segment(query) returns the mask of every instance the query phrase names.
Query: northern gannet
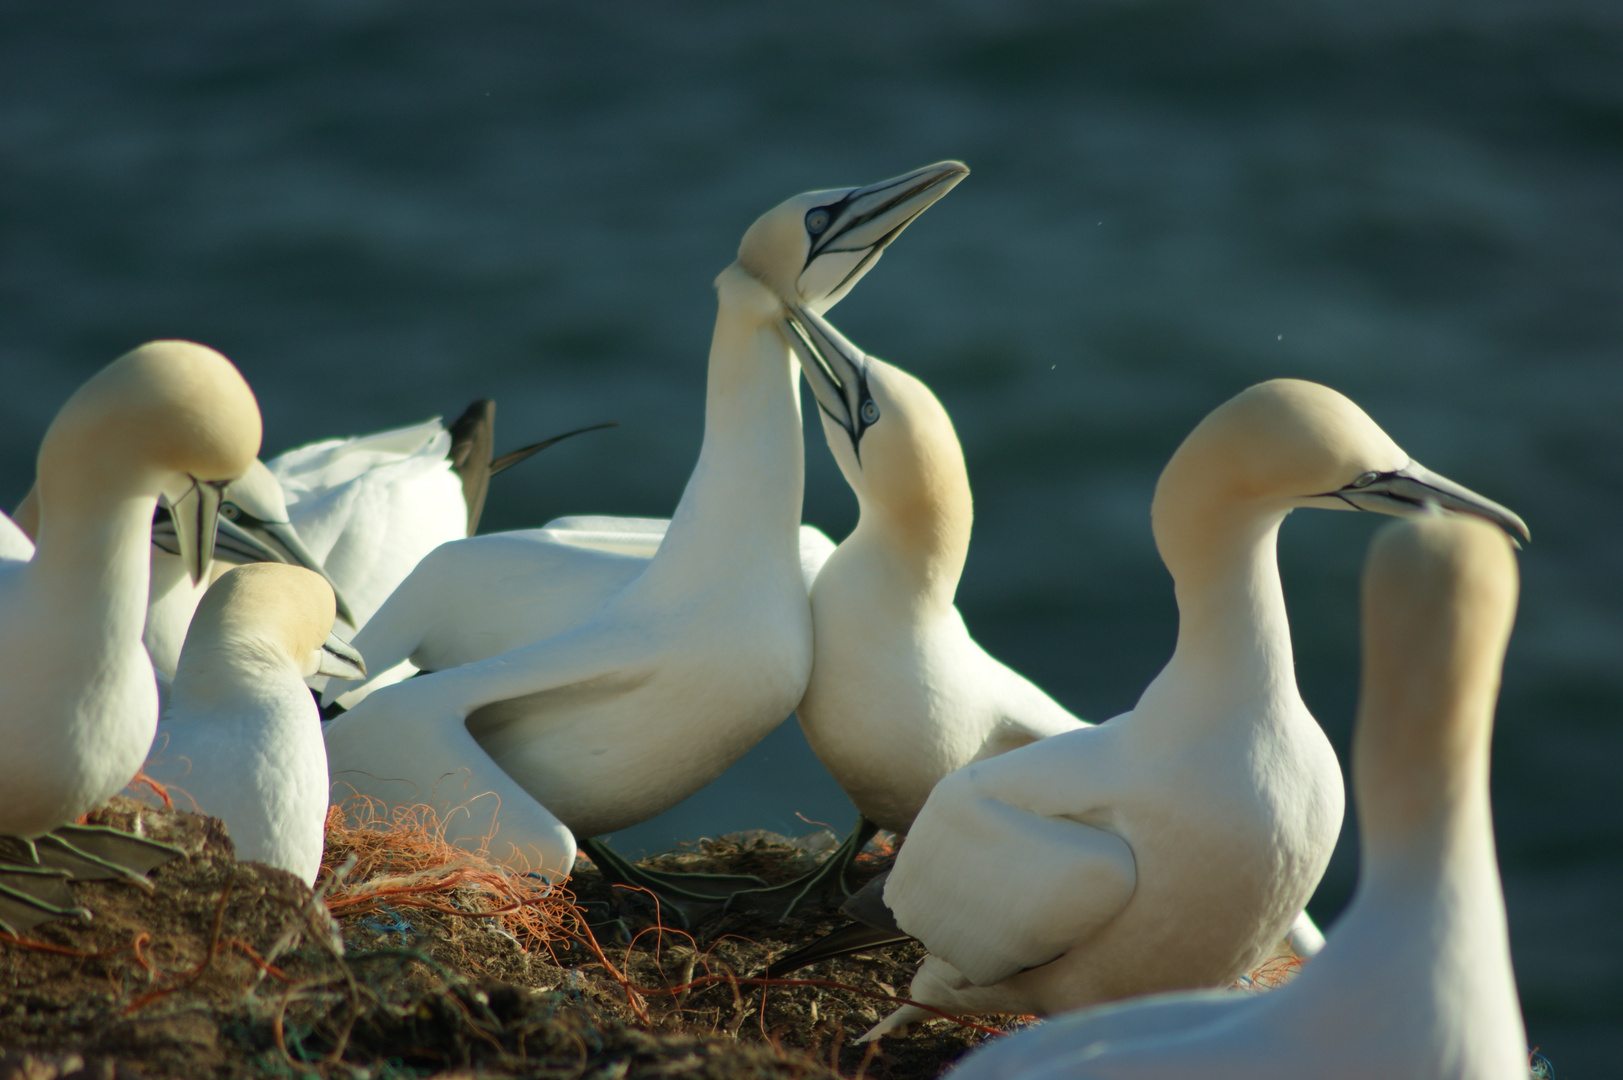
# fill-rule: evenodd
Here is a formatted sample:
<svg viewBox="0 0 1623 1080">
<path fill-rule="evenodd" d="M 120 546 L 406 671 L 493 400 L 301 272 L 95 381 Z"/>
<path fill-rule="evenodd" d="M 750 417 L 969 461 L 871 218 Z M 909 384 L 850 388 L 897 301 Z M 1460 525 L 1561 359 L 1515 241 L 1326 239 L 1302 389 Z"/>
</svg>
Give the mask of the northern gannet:
<svg viewBox="0 0 1623 1080">
<path fill-rule="evenodd" d="M 201 811 L 224 821 L 239 858 L 279 867 L 312 884 L 319 869 L 329 800 L 329 776 L 318 708 L 303 680 L 317 674 L 364 678 L 365 668 L 359 654 L 331 635 L 336 608 L 330 585 L 308 569 L 262 561 L 230 569 L 209 588 L 190 625 L 168 701 L 159 724 L 156 759 L 147 763 L 146 774 L 190 795 Z"/>
<path fill-rule="evenodd" d="M 1151 511 L 1155 542 L 1175 584 L 1180 623 L 1174 655 L 1129 713 L 973 764 L 945 778 L 930 795 L 882 888 L 883 903 L 898 928 L 930 949 L 907 996 L 952 1012 L 1050 1013 L 1144 993 L 1229 984 L 1275 950 L 1319 881 L 1339 831 L 1344 800 L 1336 755 L 1299 696 L 1275 551 L 1279 526 L 1294 508 L 1360 509 L 1407 516 L 1431 508 L 1483 517 L 1524 538 L 1527 528 L 1511 511 L 1419 466 L 1349 399 L 1317 383 L 1280 379 L 1253 386 L 1216 409 L 1186 438 L 1160 475 Z M 870 1039 L 933 1014 L 905 1005 L 872 1029 Z"/>
<path fill-rule="evenodd" d="M 249 467 L 259 447 L 260 419 L 254 396 L 234 366 L 214 351 L 186 341 L 148 343 L 114 362 L 84 384 L 65 404 L 44 436 L 37 462 L 38 545 L 32 561 L 0 563 L 0 727 L 8 747 L 8 779 L 0 813 L 6 863 L 75 862 L 75 852 L 61 852 L 61 840 L 96 851 L 151 846 L 108 830 L 75 831 L 72 822 L 122 789 L 137 774 L 152 743 L 158 712 L 157 688 L 140 639 L 147 599 L 152 519 L 160 495 L 170 500 L 183 560 L 193 580 L 204 580 L 209 568 L 222 487 Z"/>
<path fill-rule="evenodd" d="M 717 277 L 718 311 L 709 359 L 704 439 L 698 462 L 656 553 L 632 579 L 576 625 L 539 641 L 381 689 L 327 725 L 327 742 L 334 778 L 387 801 L 446 801 L 449 788 L 500 798 L 498 847 L 551 871 L 567 871 L 576 852 L 573 831 L 588 838 L 650 818 L 713 780 L 789 714 L 802 696 L 812 659 L 811 623 L 798 536 L 803 480 L 803 450 L 796 376 L 779 322 L 786 301 L 822 310 L 843 297 L 902 229 L 967 174 L 963 165 L 946 161 L 872 186 L 798 195 L 758 219 L 745 234 L 735 263 Z M 476 640 L 495 606 L 524 586 L 502 568 L 461 580 L 420 636 Z M 452 839 L 475 839 L 488 831 L 488 816 L 452 820 Z M 371 646 L 364 630 L 354 643 L 364 654 Z"/>
<path fill-rule="evenodd" d="M 986 653 L 972 638 L 953 600 L 968 551 L 973 513 L 968 476 L 956 433 L 945 409 L 922 381 L 858 349 L 818 314 L 792 308 L 785 329 L 818 405 L 829 448 L 859 502 L 859 522 L 822 567 L 811 592 L 815 648 L 812 674 L 796 715 L 811 747 L 864 817 L 845 842 L 808 880 L 756 894 L 792 898 L 790 907 L 817 884 L 843 886 L 843 871 L 877 826 L 905 835 L 935 784 L 952 771 L 985 758 L 1083 724 L 1037 687 Z"/>
<path fill-rule="evenodd" d="M 1144 1080 L 1337 1080 L 1378 1076 L 1395 1080 L 1525 1080 L 1529 1075 L 1525 1035 L 1511 963 L 1505 908 L 1495 855 L 1488 782 L 1493 710 L 1517 595 L 1516 563 L 1503 536 L 1482 523 L 1438 518 L 1393 524 L 1377 535 L 1366 562 L 1363 586 L 1363 677 L 1351 768 L 1363 855 L 1357 892 L 1317 958 L 1291 983 L 1263 996 L 1212 992 L 1163 995 L 1066 1016 L 983 1047 L 948 1074 L 954 1080 L 1030 1080 L 1134 1077 Z"/>
</svg>

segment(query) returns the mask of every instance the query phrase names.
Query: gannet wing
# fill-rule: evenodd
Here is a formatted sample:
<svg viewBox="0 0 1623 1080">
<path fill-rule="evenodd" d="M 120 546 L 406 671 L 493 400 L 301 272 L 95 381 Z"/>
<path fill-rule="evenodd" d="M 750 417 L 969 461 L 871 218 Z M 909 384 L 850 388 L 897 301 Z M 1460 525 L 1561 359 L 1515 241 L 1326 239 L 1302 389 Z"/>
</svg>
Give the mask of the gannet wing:
<svg viewBox="0 0 1623 1080">
<path fill-rule="evenodd" d="M 1059 1016 L 1007 1038 L 992 1040 L 961 1061 L 951 1072 L 952 1080 L 1030 1080 L 1036 1075 L 1074 1076 L 1093 1052 L 1131 1042 L 1181 1036 L 1196 1032 L 1247 1009 L 1255 999 L 1228 991 L 1212 990 L 1159 995 L 1101 1006 Z"/>
<path fill-rule="evenodd" d="M 384 674 L 404 660 L 429 671 L 451 669 L 554 637 L 584 623 L 649 565 L 646 558 L 560 542 L 552 529 L 482 535 L 444 544 L 427 554 L 350 642 L 366 658 L 374 677 L 366 686 L 376 688 Z M 327 686 L 324 703 L 342 695 L 346 707 L 355 704 L 348 696 L 358 684 L 334 680 Z"/>
<path fill-rule="evenodd" d="M 1079 755 L 1049 740 L 965 767 L 938 783 L 915 821 L 885 888 L 884 898 L 901 927 L 977 985 L 990 985 L 1023 970 L 1053 960 L 1086 940 L 1124 910 L 1136 887 L 1136 865 L 1130 845 L 1121 836 L 1083 820 L 1105 809 L 1078 795 Z M 1084 729 L 1059 737 L 1064 741 L 1102 729 Z"/>
<path fill-rule="evenodd" d="M 652 559 L 669 525 L 669 519 L 623 517 L 596 515 L 578 515 L 552 519 L 543 528 L 560 543 Z M 814 526 L 802 524 L 799 529 L 800 558 L 803 576 L 808 593 L 823 565 L 836 548 L 836 544 L 824 533 Z"/>
<path fill-rule="evenodd" d="M 566 826 L 498 766 L 467 730 L 466 717 L 478 708 L 499 701 L 588 682 L 619 677 L 635 679 L 622 649 L 588 626 L 490 659 L 426 675 L 380 689 L 328 724 L 324 732 L 333 782 L 391 803 L 428 803 L 440 810 L 449 841 L 479 841 L 498 828 L 491 850 L 534 868 L 567 872 L 573 861 L 576 843 Z M 488 796 L 485 811 L 476 802 Z"/>
</svg>

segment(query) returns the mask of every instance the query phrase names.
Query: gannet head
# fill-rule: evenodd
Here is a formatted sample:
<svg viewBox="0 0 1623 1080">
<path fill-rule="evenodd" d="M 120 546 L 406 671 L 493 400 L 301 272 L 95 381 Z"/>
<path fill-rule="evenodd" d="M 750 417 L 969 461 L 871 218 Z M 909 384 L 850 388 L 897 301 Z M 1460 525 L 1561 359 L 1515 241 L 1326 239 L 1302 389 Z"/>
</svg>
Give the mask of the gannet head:
<svg viewBox="0 0 1623 1080">
<path fill-rule="evenodd" d="M 341 591 L 325 570 L 321 562 L 305 545 L 290 521 L 284 493 L 280 483 L 265 465 L 256 459 L 245 473 L 224 487 L 214 554 L 232 562 L 281 562 L 304 567 L 321 575 L 331 587 L 336 600 L 338 615 L 353 626 L 355 619 Z M 170 554 L 178 554 L 174 523 L 167 506 L 161 506 L 154 520 L 152 537 L 154 546 Z"/>
<path fill-rule="evenodd" d="M 738 250 L 737 264 L 781 299 L 820 313 L 835 305 L 876 262 L 884 250 L 912 220 L 954 187 L 970 170 L 959 161 L 943 161 L 869 186 L 809 192 L 791 198 L 760 217 L 746 232 Z"/>
<path fill-rule="evenodd" d="M 357 650 L 332 634 L 336 609 L 333 591 L 326 580 L 311 570 L 277 562 L 257 562 L 239 566 L 220 576 L 205 594 L 189 627 L 176 680 L 182 677 L 189 655 L 218 647 L 240 647 L 270 651 L 289 662 L 305 679 L 320 674 L 347 679 L 365 679 L 365 664 Z"/>
<path fill-rule="evenodd" d="M 821 316 L 804 307 L 790 305 L 782 326 L 817 402 L 828 446 L 860 503 L 863 522 L 883 518 L 882 529 L 905 549 L 904 554 L 925 559 L 928 583 L 950 594 L 955 588 L 967 551 L 974 511 L 961 446 L 946 410 L 923 381 L 860 350 Z"/>
<path fill-rule="evenodd" d="M 960 444 L 945 409 L 923 381 L 862 351 L 826 320 L 806 307 L 791 306 L 782 324 L 819 407 L 829 447 L 859 499 L 869 498 L 893 508 L 949 496 L 938 489 L 945 478 L 965 475 Z M 967 477 L 951 499 L 968 503 Z"/>
<path fill-rule="evenodd" d="M 1351 400 L 1325 386 L 1300 380 L 1278 378 L 1247 389 L 1208 415 L 1182 444 L 1164 470 L 1156 491 L 1154 515 L 1158 522 L 1178 500 L 1232 500 L 1280 506 L 1367 510 L 1400 516 L 1438 513 L 1477 516 L 1524 540 L 1530 537 L 1525 523 L 1509 509 L 1417 464 Z"/>
<path fill-rule="evenodd" d="M 42 532 L 49 529 L 51 503 L 90 499 L 109 504 L 127 490 L 167 498 L 174 519 L 177 548 L 194 582 L 202 581 L 211 563 L 220 502 L 227 483 L 246 472 L 256 458 L 261 439 L 261 419 L 253 393 L 235 367 L 215 350 L 186 341 L 157 341 L 142 346 L 113 362 L 79 388 L 59 413 L 42 442 L 38 464 Z"/>
</svg>

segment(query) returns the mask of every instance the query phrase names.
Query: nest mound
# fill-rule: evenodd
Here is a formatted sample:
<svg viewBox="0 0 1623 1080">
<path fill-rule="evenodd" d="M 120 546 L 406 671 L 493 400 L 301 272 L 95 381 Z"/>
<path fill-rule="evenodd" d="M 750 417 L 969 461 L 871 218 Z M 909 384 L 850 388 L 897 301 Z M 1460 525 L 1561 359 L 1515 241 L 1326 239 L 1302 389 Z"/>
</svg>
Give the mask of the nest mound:
<svg viewBox="0 0 1623 1080">
<path fill-rule="evenodd" d="M 589 866 L 577 870 L 565 891 L 444 843 L 426 807 L 385 817 L 365 804 L 336 809 L 329 821 L 327 857 L 315 893 L 284 872 L 238 860 L 218 820 L 121 797 L 91 819 L 174 845 L 184 854 L 151 872 L 151 891 L 116 882 L 75 883 L 78 901 L 95 913 L 91 923 L 44 923 L 25 938 L 0 937 L 0 1079 L 318 1077 L 602 1077 L 613 1080 L 696 1075 L 711 1080 L 856 1076 L 901 1080 L 934 1076 L 994 1027 L 942 1022 L 863 1048 L 852 1041 L 893 1006 L 922 954 L 916 946 L 825 962 L 805 977 L 773 982 L 753 978 L 771 958 L 839 924 L 831 906 L 779 923 L 771 914 L 711 913 L 684 932 L 660 925 L 647 894 L 607 885 Z M 755 874 L 774 884 L 795 877 L 818 857 L 801 844 L 764 833 L 715 840 L 648 862 L 661 868 Z M 871 851 L 858 863 L 858 880 L 883 868 L 885 853 Z"/>
</svg>

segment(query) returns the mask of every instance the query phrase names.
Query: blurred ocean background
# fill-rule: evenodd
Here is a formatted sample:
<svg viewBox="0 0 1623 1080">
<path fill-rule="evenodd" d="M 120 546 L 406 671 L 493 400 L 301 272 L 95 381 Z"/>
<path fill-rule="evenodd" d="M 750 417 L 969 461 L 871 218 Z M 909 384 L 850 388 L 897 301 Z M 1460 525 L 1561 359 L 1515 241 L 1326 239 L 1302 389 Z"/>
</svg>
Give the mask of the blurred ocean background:
<svg viewBox="0 0 1623 1080">
<path fill-rule="evenodd" d="M 1494 793 L 1515 953 L 1530 1033 L 1565 1079 L 1612 1075 L 1623 1052 L 1623 136 L 1623 6 L 1609 0 L 1102 2 L 1066 5 L 990 0 L 899 4 L 342 2 L 245 5 L 171 1 L 0 5 L 0 500 L 9 508 L 26 491 L 42 429 L 75 385 L 116 355 L 150 337 L 187 336 L 225 351 L 255 385 L 266 419 L 265 456 L 320 437 L 398 426 L 496 397 L 499 450 L 602 419 L 624 425 L 560 446 L 494 482 L 483 528 L 531 527 L 563 513 L 669 514 L 699 446 L 713 279 L 754 217 L 796 191 L 866 183 L 948 156 L 968 161 L 974 175 L 912 227 L 832 316 L 855 342 L 925 378 L 955 417 L 979 510 L 959 604 L 978 639 L 1082 716 L 1100 720 L 1127 708 L 1171 652 L 1176 609 L 1149 535 L 1148 507 L 1157 470 L 1199 417 L 1248 383 L 1283 374 L 1324 381 L 1355 398 L 1420 462 L 1520 511 L 1534 532 L 1497 730 Z M 1356 694 L 1356 577 L 1374 515 L 1301 513 L 1284 527 L 1281 551 L 1304 695 L 1344 753 Z M 751 826 L 798 834 L 854 816 L 790 722 L 712 788 L 615 842 L 634 852 Z M 842 537 L 856 508 L 812 422 L 805 519 Z M 1327 923 L 1350 896 L 1357 866 L 1350 829 L 1311 910 Z"/>
</svg>

